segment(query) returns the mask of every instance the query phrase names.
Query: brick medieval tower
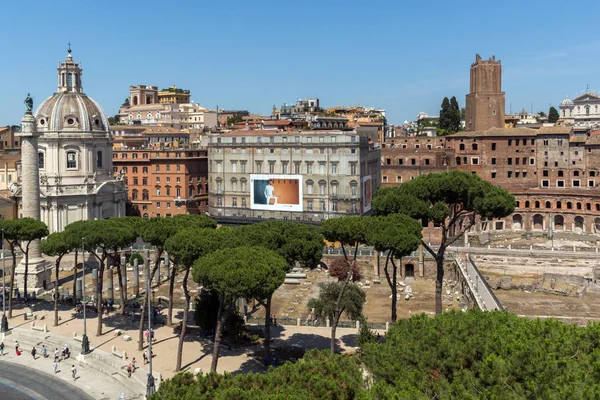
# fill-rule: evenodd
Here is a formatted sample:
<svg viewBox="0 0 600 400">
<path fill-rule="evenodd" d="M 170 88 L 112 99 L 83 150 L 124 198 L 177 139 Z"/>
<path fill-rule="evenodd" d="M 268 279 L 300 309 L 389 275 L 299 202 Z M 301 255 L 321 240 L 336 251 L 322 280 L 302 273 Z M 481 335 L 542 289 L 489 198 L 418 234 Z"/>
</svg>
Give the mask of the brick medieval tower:
<svg viewBox="0 0 600 400">
<path fill-rule="evenodd" d="M 471 64 L 470 75 L 470 93 L 466 95 L 466 111 L 465 116 L 466 130 L 471 131 L 483 131 L 493 128 L 504 128 L 505 112 L 505 93 L 501 91 L 501 80 L 502 74 L 501 61 L 496 61 L 494 55 L 488 60 L 482 60 L 479 54 L 477 54 L 475 63 Z"/>
</svg>

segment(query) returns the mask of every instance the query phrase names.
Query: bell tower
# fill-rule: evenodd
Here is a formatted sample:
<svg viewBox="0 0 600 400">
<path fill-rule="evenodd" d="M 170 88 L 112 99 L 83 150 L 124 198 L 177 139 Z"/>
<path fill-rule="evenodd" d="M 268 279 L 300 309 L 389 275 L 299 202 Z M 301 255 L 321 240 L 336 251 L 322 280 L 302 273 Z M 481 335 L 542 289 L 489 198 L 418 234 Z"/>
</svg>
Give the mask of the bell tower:
<svg viewBox="0 0 600 400">
<path fill-rule="evenodd" d="M 78 63 L 74 62 L 71 53 L 70 43 L 69 42 L 68 55 L 62 63 L 59 60 L 58 69 L 58 93 L 82 93 L 82 84 L 81 80 L 82 74 L 82 69 Z"/>
<path fill-rule="evenodd" d="M 471 65 L 470 74 L 470 93 L 466 95 L 466 103 L 465 118 L 466 130 L 471 131 L 483 131 L 493 128 L 504 128 L 505 112 L 505 94 L 501 88 L 502 69 L 500 60 L 496 61 L 494 56 L 487 60 L 482 60 L 478 53 L 475 62 Z"/>
</svg>

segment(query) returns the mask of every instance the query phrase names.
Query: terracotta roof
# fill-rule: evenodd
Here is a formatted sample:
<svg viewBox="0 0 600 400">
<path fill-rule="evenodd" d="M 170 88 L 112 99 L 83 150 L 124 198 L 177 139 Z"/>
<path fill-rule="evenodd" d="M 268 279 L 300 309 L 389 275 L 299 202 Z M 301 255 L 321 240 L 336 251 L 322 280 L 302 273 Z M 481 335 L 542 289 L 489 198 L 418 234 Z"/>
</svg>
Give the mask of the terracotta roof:
<svg viewBox="0 0 600 400">
<path fill-rule="evenodd" d="M 464 137 L 494 137 L 503 136 L 520 137 L 527 136 L 527 137 L 550 134 L 563 134 L 567 135 L 571 133 L 572 129 L 571 127 L 563 126 L 556 126 L 552 127 L 542 127 L 538 129 L 524 128 L 494 128 L 484 131 L 462 131 L 449 136 L 457 138 Z"/>
<path fill-rule="evenodd" d="M 594 135 L 596 136 L 589 137 L 586 141 L 586 145 L 599 145 L 600 143 L 600 135 Z"/>
<path fill-rule="evenodd" d="M 264 121 L 262 124 L 265 126 L 287 126 L 292 124 L 292 121 L 290 120 L 281 120 L 277 121 Z"/>
<path fill-rule="evenodd" d="M 282 135 L 305 134 L 315 135 L 326 134 L 337 133 L 341 134 L 345 132 L 337 130 L 318 130 L 296 131 L 286 131 L 264 130 L 235 130 L 225 134 L 226 135 L 251 135 L 255 136 L 262 135 Z"/>
<path fill-rule="evenodd" d="M 570 139 L 570 143 L 585 143 L 587 140 L 588 139 L 586 135 L 571 135 Z"/>
</svg>

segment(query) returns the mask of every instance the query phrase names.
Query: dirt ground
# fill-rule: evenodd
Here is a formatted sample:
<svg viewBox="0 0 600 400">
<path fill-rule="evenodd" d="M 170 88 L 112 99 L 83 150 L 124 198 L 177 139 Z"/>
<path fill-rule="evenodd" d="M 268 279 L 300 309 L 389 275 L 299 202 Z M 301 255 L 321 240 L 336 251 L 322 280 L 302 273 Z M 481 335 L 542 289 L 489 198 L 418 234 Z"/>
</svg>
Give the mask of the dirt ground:
<svg viewBox="0 0 600 400">
<path fill-rule="evenodd" d="M 311 311 L 307 305 L 309 299 L 319 295 L 318 283 L 332 281 L 335 279 L 329 277 L 325 269 L 318 268 L 314 270 L 305 270 L 307 275 L 306 279 L 300 279 L 301 283 L 297 285 L 291 284 L 284 284 L 276 291 L 273 299 L 272 314 L 279 318 L 300 318 L 305 321 L 309 316 Z M 364 314 L 369 322 L 383 323 L 391 321 L 391 290 L 386 280 L 382 268 L 380 278 L 374 271 L 371 257 L 360 257 L 359 264 L 362 276 L 360 283 L 367 296 Z M 398 281 L 411 286 L 413 297 L 409 300 L 405 300 L 405 294 L 406 286 L 399 286 L 397 308 L 398 318 L 407 318 L 412 315 L 421 313 L 434 314 L 435 308 L 435 281 L 421 278 L 410 278 L 403 280 L 399 278 Z M 444 302 L 445 309 L 460 309 L 459 305 L 455 295 L 453 303 Z M 264 310 L 260 309 L 255 313 L 255 317 L 264 317 Z M 327 257 L 324 262 L 330 262 Z M 381 283 L 374 283 L 379 279 Z M 347 319 L 344 315 L 341 320 Z"/>
</svg>

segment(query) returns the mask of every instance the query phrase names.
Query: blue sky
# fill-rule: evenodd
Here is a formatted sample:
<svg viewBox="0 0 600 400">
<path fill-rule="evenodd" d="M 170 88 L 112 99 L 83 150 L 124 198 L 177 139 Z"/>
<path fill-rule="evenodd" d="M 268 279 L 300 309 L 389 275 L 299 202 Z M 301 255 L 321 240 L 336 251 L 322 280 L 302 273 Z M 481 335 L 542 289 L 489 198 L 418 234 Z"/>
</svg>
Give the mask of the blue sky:
<svg viewBox="0 0 600 400">
<path fill-rule="evenodd" d="M 502 60 L 506 110 L 518 111 L 522 108 L 547 111 L 550 103 L 557 106 L 567 93 L 571 97 L 587 87 L 600 91 L 600 31 L 596 19 L 600 10 L 600 2 L 583 0 L 570 6 L 564 1 L 372 1 L 307 0 L 303 1 L 129 1 L 7 1 L 2 4 L 0 37 L 2 89 L 0 100 L 0 126 L 19 122 L 24 110 L 23 100 L 30 91 L 37 105 L 56 90 L 56 61 L 65 59 L 68 41 L 72 43 L 74 60 L 82 62 L 84 91 L 100 103 L 108 115 L 114 115 L 128 92 L 129 85 L 145 84 L 166 87 L 173 85 L 192 90 L 192 100 L 210 108 L 248 109 L 252 112 L 270 113 L 272 106 L 306 97 L 319 97 L 323 106 L 360 104 L 388 109 L 388 122 L 397 123 L 414 119 L 419 111 L 438 114 L 443 96 L 456 96 L 462 107 L 468 90 L 469 68 L 477 52 L 485 59 L 492 55 Z"/>
</svg>

